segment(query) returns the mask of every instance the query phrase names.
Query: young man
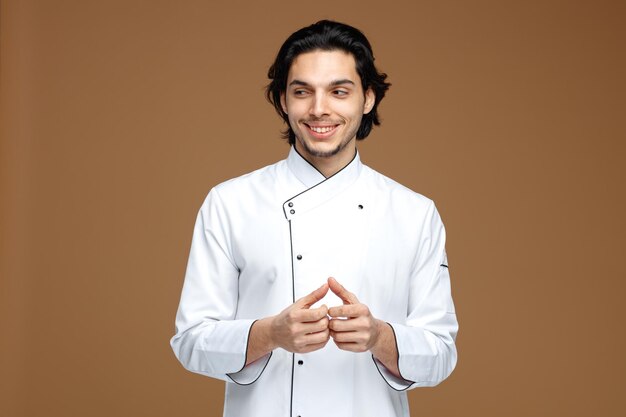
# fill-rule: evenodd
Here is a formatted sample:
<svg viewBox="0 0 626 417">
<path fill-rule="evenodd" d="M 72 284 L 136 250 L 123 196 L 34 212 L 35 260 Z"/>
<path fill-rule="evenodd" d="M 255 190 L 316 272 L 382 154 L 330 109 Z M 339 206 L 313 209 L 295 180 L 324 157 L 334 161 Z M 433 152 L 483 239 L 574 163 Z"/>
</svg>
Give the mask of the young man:
<svg viewBox="0 0 626 417">
<path fill-rule="evenodd" d="M 269 72 L 268 98 L 288 125 L 285 135 L 292 146 L 287 159 L 212 188 L 198 215 L 172 345 L 176 356 L 188 370 L 227 381 L 224 416 L 283 416 L 320 417 L 409 416 L 406 389 L 437 385 L 455 368 L 457 322 L 450 291 L 444 228 L 433 202 L 361 164 L 355 141 L 365 138 L 378 121 L 377 108 L 389 85 L 376 69 L 370 43 L 359 30 L 336 22 L 322 21 L 293 33 L 281 48 Z"/>
</svg>

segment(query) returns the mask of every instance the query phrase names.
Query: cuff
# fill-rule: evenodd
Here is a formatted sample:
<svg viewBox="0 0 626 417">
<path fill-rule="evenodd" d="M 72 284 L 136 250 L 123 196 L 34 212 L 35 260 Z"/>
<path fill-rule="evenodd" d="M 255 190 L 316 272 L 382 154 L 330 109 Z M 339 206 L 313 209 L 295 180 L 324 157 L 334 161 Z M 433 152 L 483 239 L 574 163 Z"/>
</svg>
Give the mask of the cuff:
<svg viewBox="0 0 626 417">
<path fill-rule="evenodd" d="M 271 352 L 242 368 L 240 371 L 232 373 L 226 375 L 235 383 L 239 385 L 250 385 L 255 382 L 259 378 L 269 362 L 273 352 Z"/>
<path fill-rule="evenodd" d="M 244 356 L 244 366 L 239 371 L 225 374 L 234 382 L 239 385 L 249 385 L 255 382 L 261 375 L 268 363 L 273 353 L 271 352 L 251 363 L 247 365 L 245 365 L 246 360 L 247 362 L 250 332 L 256 320 L 253 320 L 249 327 L 246 338 L 246 350 Z"/>
<path fill-rule="evenodd" d="M 392 373 L 377 359 L 372 355 L 372 358 L 380 374 L 387 384 L 393 389 L 397 391 L 402 391 L 406 390 L 414 384 L 414 382 L 398 377 Z"/>
<path fill-rule="evenodd" d="M 372 355 L 372 358 L 380 374 L 388 385 L 393 389 L 397 391 L 403 391 L 408 389 L 414 382 L 401 377 L 396 376 L 391 372 L 377 359 Z M 400 351 L 398 347 L 398 342 L 395 330 L 391 323 L 387 323 L 391 329 L 393 334 L 394 340 L 395 345 L 398 357 L 398 369 L 401 375 L 400 366 Z"/>
</svg>

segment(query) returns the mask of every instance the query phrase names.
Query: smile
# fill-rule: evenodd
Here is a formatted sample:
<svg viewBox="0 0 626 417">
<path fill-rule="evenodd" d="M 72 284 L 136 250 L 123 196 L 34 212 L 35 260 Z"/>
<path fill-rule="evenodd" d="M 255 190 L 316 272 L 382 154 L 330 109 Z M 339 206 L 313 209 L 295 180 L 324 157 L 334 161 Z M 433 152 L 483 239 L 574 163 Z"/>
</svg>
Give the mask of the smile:
<svg viewBox="0 0 626 417">
<path fill-rule="evenodd" d="M 318 135 L 322 135 L 327 136 L 333 132 L 338 126 L 339 125 L 325 126 L 312 126 L 305 123 L 305 124 L 309 129 L 309 130 Z"/>
<path fill-rule="evenodd" d="M 311 130 L 312 130 L 318 133 L 325 133 L 330 131 L 334 129 L 335 127 L 335 126 L 317 127 L 309 126 Z"/>
</svg>

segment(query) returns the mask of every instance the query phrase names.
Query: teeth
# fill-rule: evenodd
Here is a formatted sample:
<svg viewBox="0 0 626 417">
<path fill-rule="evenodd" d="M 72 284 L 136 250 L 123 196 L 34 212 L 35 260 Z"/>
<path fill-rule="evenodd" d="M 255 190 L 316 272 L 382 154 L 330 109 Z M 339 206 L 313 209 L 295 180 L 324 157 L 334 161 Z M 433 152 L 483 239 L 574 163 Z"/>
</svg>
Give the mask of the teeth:
<svg viewBox="0 0 626 417">
<path fill-rule="evenodd" d="M 311 130 L 312 130 L 317 133 L 325 133 L 330 131 L 334 129 L 334 126 L 318 127 L 316 127 L 310 126 Z"/>
</svg>

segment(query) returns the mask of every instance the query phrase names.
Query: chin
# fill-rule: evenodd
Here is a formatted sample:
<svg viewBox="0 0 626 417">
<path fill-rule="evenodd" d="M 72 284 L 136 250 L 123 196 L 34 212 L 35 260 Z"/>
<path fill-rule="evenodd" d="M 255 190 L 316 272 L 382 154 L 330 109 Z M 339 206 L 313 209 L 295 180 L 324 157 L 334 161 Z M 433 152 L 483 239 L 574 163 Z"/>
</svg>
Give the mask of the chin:
<svg viewBox="0 0 626 417">
<path fill-rule="evenodd" d="M 341 151 L 343 147 L 339 144 L 331 143 L 313 143 L 306 141 L 302 141 L 301 144 L 303 145 L 304 151 L 313 156 L 322 158 L 327 157 L 331 157 L 337 154 Z"/>
</svg>

